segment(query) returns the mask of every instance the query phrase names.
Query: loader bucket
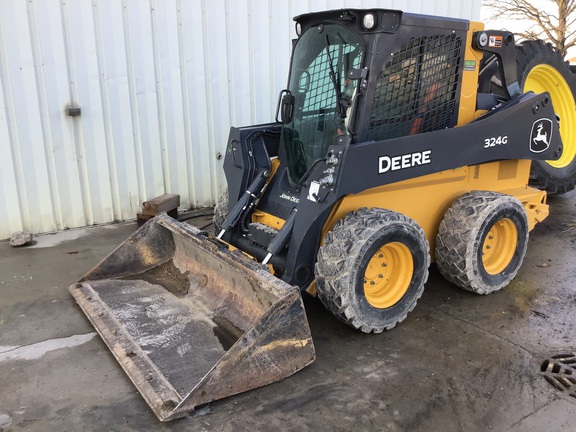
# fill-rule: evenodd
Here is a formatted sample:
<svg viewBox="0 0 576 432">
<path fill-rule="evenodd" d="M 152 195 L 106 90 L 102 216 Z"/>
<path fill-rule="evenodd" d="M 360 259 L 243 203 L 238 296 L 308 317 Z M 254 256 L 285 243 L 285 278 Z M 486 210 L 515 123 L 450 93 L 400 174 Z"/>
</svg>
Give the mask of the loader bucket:
<svg viewBox="0 0 576 432">
<path fill-rule="evenodd" d="M 184 416 L 202 404 L 272 383 L 287 377 L 311 363 L 315 358 L 315 351 L 299 290 L 271 275 L 266 267 L 257 263 L 239 251 L 230 251 L 225 244 L 210 238 L 196 228 L 161 214 L 145 224 L 69 290 L 123 368 L 160 420 L 166 421 Z"/>
</svg>

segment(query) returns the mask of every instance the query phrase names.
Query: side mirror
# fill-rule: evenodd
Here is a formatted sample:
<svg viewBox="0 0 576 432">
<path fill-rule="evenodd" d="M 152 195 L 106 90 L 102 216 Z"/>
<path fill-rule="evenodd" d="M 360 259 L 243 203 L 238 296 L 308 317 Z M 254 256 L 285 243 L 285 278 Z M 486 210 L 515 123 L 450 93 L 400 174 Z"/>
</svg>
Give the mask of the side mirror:
<svg viewBox="0 0 576 432">
<path fill-rule="evenodd" d="M 290 123 L 292 121 L 294 110 L 294 106 L 295 98 L 288 89 L 285 89 L 280 92 L 279 101 L 276 113 L 276 122 L 280 122 L 284 124 Z M 277 118 L 280 113 L 280 120 Z"/>
</svg>

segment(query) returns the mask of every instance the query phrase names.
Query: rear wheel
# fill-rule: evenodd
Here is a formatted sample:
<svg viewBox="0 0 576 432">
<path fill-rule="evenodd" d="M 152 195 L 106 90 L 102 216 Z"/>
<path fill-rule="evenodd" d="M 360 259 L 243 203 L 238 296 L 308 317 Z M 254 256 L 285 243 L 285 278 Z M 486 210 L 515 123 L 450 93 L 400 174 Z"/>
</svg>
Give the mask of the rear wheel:
<svg viewBox="0 0 576 432">
<path fill-rule="evenodd" d="M 352 327 L 367 333 L 378 333 L 392 328 L 398 323 L 404 320 L 422 294 L 428 275 L 428 269 L 430 262 L 428 242 L 423 231 L 415 221 L 403 215 L 387 210 L 375 208 L 369 209 L 363 208 L 356 212 L 350 213 L 336 224 L 331 232 L 326 235 L 323 246 L 319 250 L 315 269 L 316 277 L 316 287 L 319 299 L 335 316 Z"/>
<path fill-rule="evenodd" d="M 549 44 L 544 44 L 541 40 L 523 42 L 517 46 L 517 65 L 519 86 L 525 91 L 532 91 L 536 93 L 549 92 L 556 113 L 560 119 L 560 133 L 564 147 L 562 156 L 557 161 L 532 161 L 531 184 L 538 188 L 547 190 L 551 194 L 562 194 L 574 189 L 576 185 L 576 82 L 568 66 L 557 51 Z"/>
<path fill-rule="evenodd" d="M 523 261 L 528 241 L 528 224 L 524 206 L 514 197 L 494 192 L 474 191 L 457 198 L 449 209 L 439 227 L 436 244 L 436 260 L 438 268 L 445 278 L 461 288 L 480 294 L 489 294 L 506 286 L 516 275 Z"/>
</svg>

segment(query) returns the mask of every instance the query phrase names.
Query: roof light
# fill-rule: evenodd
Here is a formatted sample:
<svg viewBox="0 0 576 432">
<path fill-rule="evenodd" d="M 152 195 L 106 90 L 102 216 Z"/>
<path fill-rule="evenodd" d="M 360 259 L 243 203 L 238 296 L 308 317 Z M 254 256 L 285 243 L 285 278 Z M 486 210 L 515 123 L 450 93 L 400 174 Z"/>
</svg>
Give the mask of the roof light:
<svg viewBox="0 0 576 432">
<path fill-rule="evenodd" d="M 372 13 L 366 13 L 363 18 L 363 24 L 364 28 L 368 30 L 372 30 L 375 27 L 376 23 L 376 19 L 374 14 Z"/>
<path fill-rule="evenodd" d="M 296 33 L 299 37 L 301 34 L 302 28 L 300 23 L 298 22 L 297 21 L 295 25 Z"/>
</svg>

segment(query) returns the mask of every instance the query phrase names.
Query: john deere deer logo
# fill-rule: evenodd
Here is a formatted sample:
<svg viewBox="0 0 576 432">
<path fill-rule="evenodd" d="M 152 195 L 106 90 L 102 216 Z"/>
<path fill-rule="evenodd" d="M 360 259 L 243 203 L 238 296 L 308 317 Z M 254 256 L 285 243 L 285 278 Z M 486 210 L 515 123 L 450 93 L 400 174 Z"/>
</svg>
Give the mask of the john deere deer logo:
<svg viewBox="0 0 576 432">
<path fill-rule="evenodd" d="M 552 132 L 552 120 L 545 118 L 543 118 L 538 120 L 533 124 L 531 133 L 530 150 L 535 153 L 540 153 L 548 149 L 550 145 L 551 138 Z"/>
</svg>

